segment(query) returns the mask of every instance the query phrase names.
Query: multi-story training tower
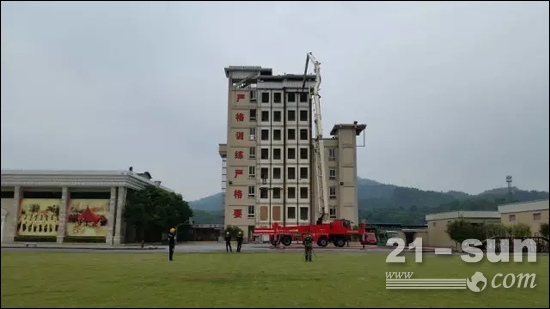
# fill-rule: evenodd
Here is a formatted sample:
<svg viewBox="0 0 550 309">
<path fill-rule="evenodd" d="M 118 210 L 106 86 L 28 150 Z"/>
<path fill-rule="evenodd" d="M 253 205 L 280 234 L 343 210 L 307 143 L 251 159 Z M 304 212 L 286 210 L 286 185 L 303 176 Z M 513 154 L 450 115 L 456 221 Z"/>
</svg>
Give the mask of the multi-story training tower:
<svg viewBox="0 0 550 309">
<path fill-rule="evenodd" d="M 224 225 L 238 226 L 251 237 L 254 227 L 267 227 L 276 222 L 281 225 L 300 225 L 340 218 L 346 218 L 358 224 L 357 193 L 356 137 L 367 127 L 363 124 L 336 124 L 331 131 L 332 138 L 322 138 L 322 132 L 319 87 L 321 80 L 319 63 L 309 52 L 304 74 L 273 75 L 272 69 L 255 66 L 231 66 L 224 68 L 228 82 L 228 115 L 227 144 L 219 144 L 219 153 L 222 158 L 222 189 L 225 214 Z M 307 67 L 310 60 L 314 66 L 314 74 L 307 75 Z"/>
</svg>

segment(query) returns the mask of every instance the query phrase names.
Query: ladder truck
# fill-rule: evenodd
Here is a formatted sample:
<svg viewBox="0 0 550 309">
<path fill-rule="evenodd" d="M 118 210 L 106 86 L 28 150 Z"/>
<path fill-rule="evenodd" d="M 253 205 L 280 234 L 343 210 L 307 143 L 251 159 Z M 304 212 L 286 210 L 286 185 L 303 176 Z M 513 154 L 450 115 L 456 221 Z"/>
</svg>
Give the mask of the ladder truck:
<svg viewBox="0 0 550 309">
<path fill-rule="evenodd" d="M 319 214 L 317 224 L 322 224 L 325 217 L 329 212 L 327 179 L 326 178 L 325 152 L 322 127 L 322 122 L 320 98 L 319 92 L 321 82 L 320 63 L 313 55 L 311 51 L 307 55 L 304 73 L 304 82 L 302 88 L 305 87 L 306 78 L 309 63 L 311 62 L 314 66 L 315 82 L 313 88 L 309 91 L 312 99 L 312 107 L 315 130 L 315 135 L 313 143 L 314 153 L 314 157 L 316 169 L 317 199 Z"/>
</svg>

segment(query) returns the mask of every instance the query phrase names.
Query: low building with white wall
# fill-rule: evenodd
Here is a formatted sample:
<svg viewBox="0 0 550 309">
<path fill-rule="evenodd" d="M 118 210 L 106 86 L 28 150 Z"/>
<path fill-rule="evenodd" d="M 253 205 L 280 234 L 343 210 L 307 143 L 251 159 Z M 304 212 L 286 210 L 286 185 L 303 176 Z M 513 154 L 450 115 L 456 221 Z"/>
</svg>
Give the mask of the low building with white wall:
<svg viewBox="0 0 550 309">
<path fill-rule="evenodd" d="M 173 191 L 161 185 L 160 181 L 151 181 L 151 175 L 147 172 L 139 174 L 131 171 L 66 171 L 44 170 L 1 170 L 1 177 L 1 243 L 7 243 L 18 241 L 77 242 L 89 242 L 113 244 L 119 244 L 124 242 L 127 229 L 123 216 L 128 190 L 140 190 L 149 185 L 154 185 L 168 191 Z"/>
</svg>

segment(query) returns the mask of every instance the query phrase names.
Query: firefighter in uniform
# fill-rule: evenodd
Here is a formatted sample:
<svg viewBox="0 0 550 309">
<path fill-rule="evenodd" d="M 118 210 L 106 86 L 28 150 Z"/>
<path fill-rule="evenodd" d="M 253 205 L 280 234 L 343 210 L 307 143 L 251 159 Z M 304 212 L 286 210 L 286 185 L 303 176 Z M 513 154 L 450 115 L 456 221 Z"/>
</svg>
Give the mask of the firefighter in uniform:
<svg viewBox="0 0 550 309">
<path fill-rule="evenodd" d="M 239 229 L 237 236 L 237 252 L 241 252 L 242 245 L 243 241 L 243 232 L 240 230 Z"/>
<path fill-rule="evenodd" d="M 313 238 L 311 234 L 309 232 L 305 237 L 303 241 L 304 246 L 305 250 L 305 261 L 312 261 L 313 245 Z"/>
<path fill-rule="evenodd" d="M 226 231 L 225 233 L 224 240 L 225 238 L 226 250 L 228 252 L 232 252 L 231 242 L 231 235 L 230 231 Z"/>
<path fill-rule="evenodd" d="M 176 236 L 175 234 L 176 230 L 175 228 L 171 228 L 168 235 L 169 254 L 169 260 L 172 261 L 173 261 L 173 257 L 175 246 L 176 240 Z"/>
</svg>

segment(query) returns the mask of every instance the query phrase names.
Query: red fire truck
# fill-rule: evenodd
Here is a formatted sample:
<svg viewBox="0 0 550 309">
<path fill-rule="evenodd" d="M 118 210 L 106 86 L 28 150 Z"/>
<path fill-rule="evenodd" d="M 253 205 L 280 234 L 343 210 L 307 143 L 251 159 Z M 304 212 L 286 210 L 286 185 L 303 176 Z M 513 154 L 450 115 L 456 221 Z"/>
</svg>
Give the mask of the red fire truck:
<svg viewBox="0 0 550 309">
<path fill-rule="evenodd" d="M 329 243 L 333 243 L 337 247 L 344 247 L 346 242 L 350 240 L 352 235 L 360 235 L 362 240 L 364 240 L 367 233 L 364 223 L 361 223 L 358 230 L 354 230 L 349 220 L 344 219 L 340 219 L 327 223 L 323 223 L 314 225 L 284 226 L 274 223 L 271 228 L 257 228 L 253 231 L 255 235 L 270 235 L 270 241 L 274 246 L 280 243 L 286 246 L 291 245 L 293 240 L 297 240 L 301 241 L 307 233 L 311 233 L 316 244 L 321 247 L 326 247 Z M 322 222 L 322 217 L 320 221 Z"/>
</svg>

